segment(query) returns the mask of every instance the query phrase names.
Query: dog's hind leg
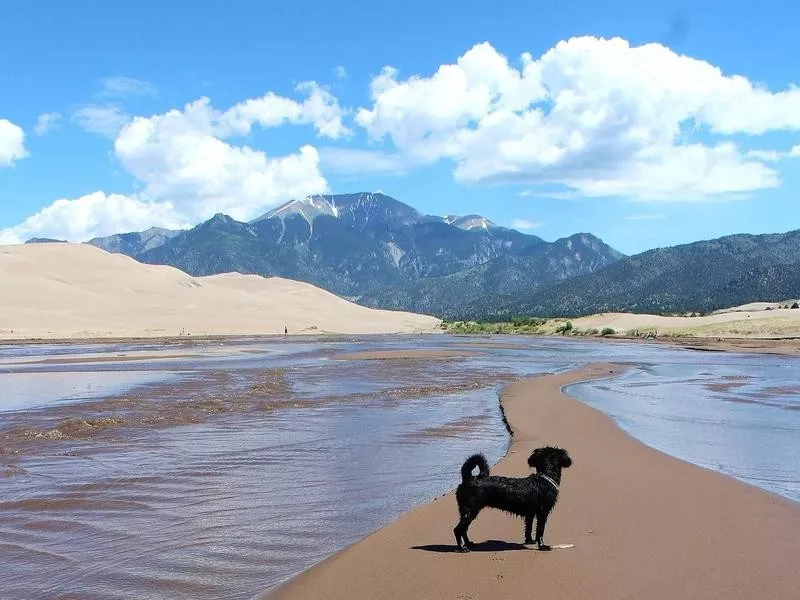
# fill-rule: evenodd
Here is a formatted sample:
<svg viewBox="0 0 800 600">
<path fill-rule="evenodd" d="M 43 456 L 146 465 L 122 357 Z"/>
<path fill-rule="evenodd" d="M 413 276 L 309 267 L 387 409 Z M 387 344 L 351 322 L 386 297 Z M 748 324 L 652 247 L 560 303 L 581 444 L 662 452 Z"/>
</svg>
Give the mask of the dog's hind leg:
<svg viewBox="0 0 800 600">
<path fill-rule="evenodd" d="M 524 544 L 533 544 L 534 542 L 532 535 L 532 529 L 534 518 L 534 514 L 530 514 L 525 516 L 525 538 Z"/>
<path fill-rule="evenodd" d="M 458 547 L 459 552 L 468 552 L 473 543 L 468 539 L 467 531 L 469 526 L 474 519 L 476 515 L 473 511 L 468 508 L 463 511 L 459 522 L 454 529 L 454 533 Z"/>
<path fill-rule="evenodd" d="M 548 513 L 540 513 L 536 515 L 537 526 L 536 527 L 536 542 L 539 550 L 546 551 L 552 550 L 550 546 L 543 543 L 543 536 L 548 516 Z"/>
</svg>

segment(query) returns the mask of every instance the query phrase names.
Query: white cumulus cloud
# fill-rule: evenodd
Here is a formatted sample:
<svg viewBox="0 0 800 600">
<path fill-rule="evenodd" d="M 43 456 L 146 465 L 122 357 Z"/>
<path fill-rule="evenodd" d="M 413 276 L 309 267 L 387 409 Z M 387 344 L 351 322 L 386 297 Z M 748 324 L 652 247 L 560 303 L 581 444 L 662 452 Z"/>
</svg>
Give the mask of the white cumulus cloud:
<svg viewBox="0 0 800 600">
<path fill-rule="evenodd" d="M 249 133 L 255 124 L 265 128 L 275 127 L 286 124 L 302 125 L 312 124 L 320 136 L 335 139 L 348 136 L 351 132 L 342 122 L 343 112 L 336 98 L 327 90 L 312 82 L 305 82 L 298 85 L 296 90 L 308 94 L 302 103 L 270 92 L 259 98 L 251 99 L 239 103 L 222 113 L 207 109 L 215 130 L 223 137 L 236 134 L 243 135 Z"/>
<path fill-rule="evenodd" d="M 0 119 L 0 168 L 5 167 L 10 167 L 16 161 L 27 157 L 28 153 L 24 145 L 24 139 L 25 135 L 23 129 L 17 125 L 6 119 Z"/>
<path fill-rule="evenodd" d="M 44 237 L 74 241 L 86 241 L 94 237 L 158 226 L 170 228 L 179 228 L 189 226 L 185 218 L 175 212 L 171 204 L 167 202 L 148 202 L 139 198 L 116 194 L 109 194 L 99 191 L 74 199 L 59 199 L 16 226 L 0 230 L 0 244 L 12 244 L 21 243 L 32 237 Z"/>
<path fill-rule="evenodd" d="M 305 84 L 300 88 L 309 94 L 303 103 L 271 94 L 240 103 L 224 112 L 214 109 L 207 98 L 202 98 L 177 110 L 147 118 L 136 118 L 122 130 L 115 142 L 115 153 L 123 167 L 144 185 L 144 192 L 151 198 L 170 198 L 183 213 L 195 219 L 206 218 L 215 212 L 225 212 L 236 218 L 251 218 L 266 207 L 288 199 L 328 191 L 327 183 L 319 169 L 320 156 L 316 148 L 310 145 L 302 146 L 297 153 L 279 157 L 270 157 L 262 151 L 229 143 L 226 138 L 249 133 L 254 125 L 275 127 L 288 123 L 314 125 L 320 135 L 335 138 L 348 134 L 341 121 L 342 112 L 332 95 L 313 84 Z"/>
<path fill-rule="evenodd" d="M 201 98 L 182 107 L 148 117 L 130 118 L 112 105 L 85 107 L 74 116 L 87 127 L 105 135 L 114 135 L 114 153 L 121 166 L 135 178 L 138 191 L 131 195 L 95 193 L 75 199 L 59 199 L 19 225 L 0 231 L 0 239 L 7 243 L 22 241 L 34 236 L 81 241 L 94 237 L 147 228 L 151 226 L 184 227 L 210 217 L 217 212 L 224 212 L 238 219 L 250 219 L 271 206 L 289 199 L 328 191 L 328 185 L 320 170 L 320 154 L 313 145 L 303 145 L 296 152 L 283 156 L 268 156 L 264 151 L 233 143 L 230 139 L 250 133 L 255 126 L 270 128 L 288 124 L 313 126 L 319 136 L 335 139 L 351 134 L 342 122 L 343 112 L 336 99 L 326 90 L 311 81 L 297 87 L 305 97 L 299 101 L 269 93 L 259 98 L 245 100 L 224 111 L 216 110 L 207 98 Z"/>
<path fill-rule="evenodd" d="M 736 134 L 759 135 L 773 130 L 800 130 L 800 89 L 793 85 L 775 93 L 739 75 L 727 75 L 710 63 L 679 54 L 660 44 L 634 46 L 622 39 L 580 37 L 560 42 L 537 59 L 526 52 L 515 65 L 488 43 L 475 45 L 453 64 L 441 65 L 433 75 L 402 78 L 397 70 L 388 66 L 371 81 L 371 106 L 357 110 L 355 120 L 381 150 L 417 162 L 453 161 L 455 178 L 468 183 L 508 183 L 559 184 L 577 194 L 587 196 L 622 195 L 644 200 L 692 200 L 779 186 L 778 173 L 765 164 L 766 155 L 747 154 L 724 137 L 712 144 L 685 143 L 686 128 L 704 128 L 716 136 Z"/>
</svg>

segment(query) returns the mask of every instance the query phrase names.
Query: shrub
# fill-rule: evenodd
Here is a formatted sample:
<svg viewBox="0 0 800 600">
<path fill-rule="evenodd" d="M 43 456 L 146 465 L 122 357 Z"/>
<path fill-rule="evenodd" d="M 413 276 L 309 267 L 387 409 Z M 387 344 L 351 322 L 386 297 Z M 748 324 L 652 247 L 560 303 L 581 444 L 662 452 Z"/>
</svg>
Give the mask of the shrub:
<svg viewBox="0 0 800 600">
<path fill-rule="evenodd" d="M 512 318 L 512 324 L 516 327 L 522 327 L 526 326 L 533 327 L 537 327 L 543 325 L 546 321 L 546 319 L 534 317 L 522 317 L 518 316 Z"/>
<path fill-rule="evenodd" d="M 607 327 L 603 328 L 600 334 L 602 336 L 614 335 L 616 333 L 614 329 L 610 327 Z"/>
<path fill-rule="evenodd" d="M 799 302 L 795 302 L 791 305 L 791 309 L 796 309 L 800 308 L 800 304 L 797 303 Z"/>
<path fill-rule="evenodd" d="M 573 330 L 573 325 L 570 320 L 565 323 L 557 328 L 555 329 L 556 333 L 564 334 Z"/>
</svg>

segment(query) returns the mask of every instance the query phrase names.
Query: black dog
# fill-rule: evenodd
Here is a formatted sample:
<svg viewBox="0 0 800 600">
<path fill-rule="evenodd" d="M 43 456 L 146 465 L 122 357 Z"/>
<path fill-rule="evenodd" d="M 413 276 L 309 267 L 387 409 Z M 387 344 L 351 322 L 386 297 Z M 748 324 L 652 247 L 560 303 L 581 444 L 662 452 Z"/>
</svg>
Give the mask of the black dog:
<svg viewBox="0 0 800 600">
<path fill-rule="evenodd" d="M 549 446 L 534 450 L 528 459 L 528 465 L 537 469 L 536 473 L 524 478 L 514 478 L 490 475 L 488 462 L 482 454 L 476 454 L 467 459 L 461 469 L 462 481 L 456 491 L 460 520 L 454 530 L 459 551 L 467 552 L 472 544 L 467 535 L 468 527 L 482 509 L 488 506 L 525 518 L 525 544 L 537 543 L 539 550 L 551 550 L 542 542 L 547 519 L 557 500 L 562 468 L 570 467 L 572 461 L 566 450 Z M 535 541 L 531 536 L 534 517 L 537 521 Z M 476 477 L 471 473 L 476 466 L 480 472 Z"/>
</svg>

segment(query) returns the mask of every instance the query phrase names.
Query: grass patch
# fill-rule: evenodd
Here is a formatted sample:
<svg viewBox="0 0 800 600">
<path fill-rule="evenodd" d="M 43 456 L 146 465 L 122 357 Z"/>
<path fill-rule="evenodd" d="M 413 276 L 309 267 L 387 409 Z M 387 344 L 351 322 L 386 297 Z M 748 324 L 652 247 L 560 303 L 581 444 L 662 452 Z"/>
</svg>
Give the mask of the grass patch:
<svg viewBox="0 0 800 600">
<path fill-rule="evenodd" d="M 536 334 L 540 333 L 539 326 L 536 322 L 529 321 L 516 323 L 512 322 L 488 322 L 466 321 L 457 321 L 453 322 L 443 322 L 442 329 L 449 333 L 458 334 Z"/>
</svg>

